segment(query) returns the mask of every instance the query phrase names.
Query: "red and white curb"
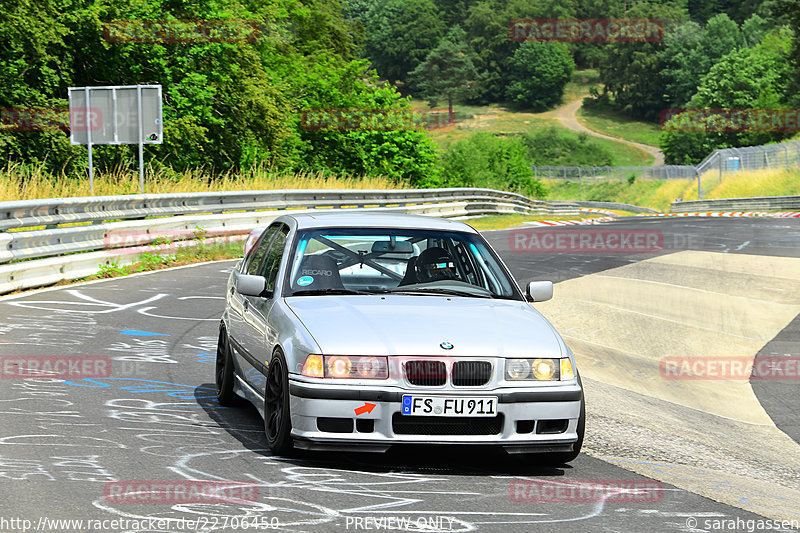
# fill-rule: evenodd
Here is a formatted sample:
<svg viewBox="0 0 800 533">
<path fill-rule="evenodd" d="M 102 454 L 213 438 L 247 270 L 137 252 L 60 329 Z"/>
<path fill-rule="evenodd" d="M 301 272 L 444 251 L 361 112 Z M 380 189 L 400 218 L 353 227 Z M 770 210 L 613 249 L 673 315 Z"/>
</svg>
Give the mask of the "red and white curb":
<svg viewBox="0 0 800 533">
<path fill-rule="evenodd" d="M 800 217 L 800 212 L 788 212 L 772 213 L 760 211 L 751 211 L 747 212 L 701 212 L 679 213 L 666 213 L 648 214 L 636 215 L 647 217 L 761 217 L 796 218 Z"/>
<path fill-rule="evenodd" d="M 611 211 L 597 208 L 585 208 L 581 207 L 583 208 L 579 208 L 579 211 L 584 212 L 603 214 L 607 215 L 611 217 L 618 217 L 619 215 Z"/>
<path fill-rule="evenodd" d="M 541 221 L 533 221 L 525 222 L 526 225 L 535 226 L 559 226 L 582 225 L 590 225 L 610 221 L 616 219 L 613 217 L 603 217 L 601 218 L 590 218 L 578 220 L 564 221 L 549 221 L 545 220 Z"/>
<path fill-rule="evenodd" d="M 702 212 L 680 213 L 654 213 L 640 214 L 635 216 L 642 217 L 722 217 L 726 218 L 753 217 L 790 218 L 800 218 L 800 212 L 784 212 L 774 213 L 759 211 L 751 211 L 747 212 Z M 582 225 L 591 225 L 611 221 L 616 219 L 620 216 L 608 210 L 589 208 L 579 208 L 583 212 L 589 212 L 610 215 L 602 218 L 588 218 L 579 220 L 561 221 L 546 220 L 525 222 L 525 225 L 540 227 Z"/>
</svg>

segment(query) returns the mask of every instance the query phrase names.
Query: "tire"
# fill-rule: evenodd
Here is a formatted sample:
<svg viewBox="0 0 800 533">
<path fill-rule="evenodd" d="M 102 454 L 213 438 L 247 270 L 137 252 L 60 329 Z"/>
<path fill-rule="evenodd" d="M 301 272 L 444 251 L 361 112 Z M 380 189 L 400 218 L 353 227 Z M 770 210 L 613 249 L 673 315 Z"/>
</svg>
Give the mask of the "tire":
<svg viewBox="0 0 800 533">
<path fill-rule="evenodd" d="M 291 423 L 289 399 L 288 373 L 285 358 L 280 351 L 276 351 L 268 367 L 265 391 L 264 418 L 265 433 L 268 446 L 274 455 L 291 456 L 294 449 L 291 434 Z"/>
<path fill-rule="evenodd" d="M 233 389 L 234 377 L 234 366 L 230 346 L 230 342 L 225 326 L 221 324 L 218 342 L 215 369 L 216 398 L 221 406 L 235 406 L 238 402 L 238 398 Z"/>
<path fill-rule="evenodd" d="M 543 464 L 550 465 L 559 465 L 568 463 L 577 458 L 581 451 L 585 430 L 585 406 L 584 395 L 582 391 L 581 398 L 580 414 L 578 421 L 577 430 L 578 438 L 573 445 L 573 450 L 570 452 L 558 452 L 545 454 L 542 458 Z"/>
</svg>

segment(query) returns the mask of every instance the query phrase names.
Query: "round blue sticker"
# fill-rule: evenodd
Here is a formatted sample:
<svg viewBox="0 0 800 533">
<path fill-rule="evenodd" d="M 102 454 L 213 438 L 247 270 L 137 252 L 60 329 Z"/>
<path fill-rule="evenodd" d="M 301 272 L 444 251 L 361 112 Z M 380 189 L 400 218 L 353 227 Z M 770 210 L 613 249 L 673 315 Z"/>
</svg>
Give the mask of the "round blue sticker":
<svg viewBox="0 0 800 533">
<path fill-rule="evenodd" d="M 305 286 L 309 285 L 313 283 L 314 279 L 312 276 L 302 276 L 296 282 L 298 286 Z"/>
</svg>

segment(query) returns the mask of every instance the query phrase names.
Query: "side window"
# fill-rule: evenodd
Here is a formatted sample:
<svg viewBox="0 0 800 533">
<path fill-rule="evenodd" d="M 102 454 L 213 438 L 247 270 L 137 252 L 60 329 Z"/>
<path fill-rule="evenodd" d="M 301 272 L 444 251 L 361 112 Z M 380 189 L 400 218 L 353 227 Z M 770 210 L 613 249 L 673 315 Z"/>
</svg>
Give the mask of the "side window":
<svg viewBox="0 0 800 533">
<path fill-rule="evenodd" d="M 260 274 L 267 279 L 266 290 L 272 293 L 275 289 L 277 276 L 281 261 L 287 241 L 288 227 L 283 226 L 275 237 L 266 255 L 263 267 Z"/>
<path fill-rule="evenodd" d="M 251 252 L 247 259 L 244 269 L 244 273 L 248 275 L 260 275 L 260 271 L 262 266 L 270 244 L 278 230 L 280 226 L 276 225 L 269 228 L 267 230 L 258 241 L 255 247 Z"/>
</svg>

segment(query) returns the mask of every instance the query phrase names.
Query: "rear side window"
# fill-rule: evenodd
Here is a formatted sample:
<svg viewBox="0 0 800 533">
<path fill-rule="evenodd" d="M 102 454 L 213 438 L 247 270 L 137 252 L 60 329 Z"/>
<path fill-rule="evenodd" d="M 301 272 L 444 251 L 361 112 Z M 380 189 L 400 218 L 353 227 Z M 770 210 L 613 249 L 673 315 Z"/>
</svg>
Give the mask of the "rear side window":
<svg viewBox="0 0 800 533">
<path fill-rule="evenodd" d="M 288 228 L 284 225 L 276 234 L 266 255 L 263 266 L 259 274 L 267 279 L 266 287 L 267 291 L 271 292 L 275 290 L 275 285 L 281 261 L 287 240 Z"/>
<path fill-rule="evenodd" d="M 275 225 L 268 228 L 257 242 L 256 245 L 246 259 L 243 272 L 249 275 L 262 275 L 261 272 L 268 249 L 272 240 L 279 229 L 280 225 Z"/>
</svg>

